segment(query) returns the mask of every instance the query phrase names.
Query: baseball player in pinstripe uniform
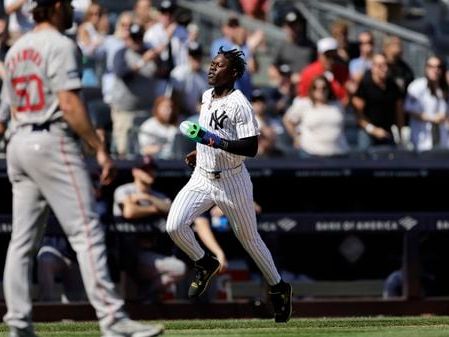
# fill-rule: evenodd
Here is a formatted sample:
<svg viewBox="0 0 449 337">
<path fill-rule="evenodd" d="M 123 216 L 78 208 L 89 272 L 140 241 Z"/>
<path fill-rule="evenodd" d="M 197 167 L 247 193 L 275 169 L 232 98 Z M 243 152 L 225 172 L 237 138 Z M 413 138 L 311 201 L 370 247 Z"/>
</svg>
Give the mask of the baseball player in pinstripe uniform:
<svg viewBox="0 0 449 337">
<path fill-rule="evenodd" d="M 123 301 L 115 291 L 107 267 L 104 233 L 94 210 L 93 188 L 80 151 L 80 143 L 75 134 L 95 150 L 97 160 L 102 170 L 101 177 L 102 183 L 109 183 L 113 177 L 114 167 L 103 143 L 94 131 L 79 95 L 81 84 L 78 51 L 73 41 L 60 33 L 72 25 L 73 11 L 70 0 L 34 0 L 33 14 L 37 27 L 19 39 L 9 51 L 6 58 L 6 72 L 2 96 L 10 104 L 13 127 L 13 134 L 7 149 L 7 168 L 13 191 L 13 219 L 11 239 L 8 250 L 4 276 L 4 292 L 8 311 L 4 318 L 10 329 L 9 337 L 35 337 L 31 319 L 32 306 L 30 297 L 32 260 L 43 233 L 49 206 L 52 208 L 76 253 L 87 295 L 97 314 L 103 337 L 146 337 L 160 335 L 164 329 L 160 326 L 143 325 L 129 319 L 123 307 Z"/>
<path fill-rule="evenodd" d="M 167 231 L 173 240 L 195 263 L 196 275 L 189 289 L 189 297 L 196 298 L 204 292 L 211 278 L 221 267 L 216 257 L 207 255 L 195 239 L 193 230 L 190 226 L 195 218 L 217 204 L 230 220 L 234 233 L 260 269 L 270 287 L 276 322 L 287 322 L 291 314 L 291 286 L 282 280 L 275 266 L 271 254 L 257 231 L 257 224 L 253 198 L 253 189 L 249 174 L 244 164 L 245 156 L 255 157 L 258 147 L 258 127 L 252 107 L 241 91 L 234 89 L 234 83 L 245 72 L 245 62 L 242 56 L 242 52 L 235 49 L 226 51 L 221 48 L 211 63 L 208 76 L 208 83 L 214 87 L 203 94 L 200 115 L 198 124 L 187 121 L 183 122 L 180 127 L 182 133 L 192 140 L 197 141 L 196 159 L 194 154 L 186 156 L 186 160 L 191 162 L 196 160 L 196 166 L 191 178 L 175 198 L 167 218 Z"/>
</svg>

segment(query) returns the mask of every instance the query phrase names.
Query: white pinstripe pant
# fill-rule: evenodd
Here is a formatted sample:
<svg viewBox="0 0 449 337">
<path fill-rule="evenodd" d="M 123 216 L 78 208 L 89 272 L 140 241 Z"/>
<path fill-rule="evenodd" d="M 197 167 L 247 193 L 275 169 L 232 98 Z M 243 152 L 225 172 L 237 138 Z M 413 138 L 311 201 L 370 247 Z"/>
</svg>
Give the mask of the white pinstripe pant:
<svg viewBox="0 0 449 337">
<path fill-rule="evenodd" d="M 196 168 L 190 180 L 177 195 L 171 207 L 167 222 L 167 232 L 175 243 L 195 262 L 204 256 L 204 251 L 196 240 L 191 225 L 194 219 L 216 204 L 228 218 L 235 234 L 239 241 L 255 262 L 261 271 L 269 285 L 277 284 L 281 278 L 275 266 L 270 252 L 257 231 L 257 222 L 253 199 L 253 188 L 248 171 L 243 167 L 239 173 L 218 179 L 210 179 L 204 176 L 199 172 L 199 168 Z"/>
</svg>

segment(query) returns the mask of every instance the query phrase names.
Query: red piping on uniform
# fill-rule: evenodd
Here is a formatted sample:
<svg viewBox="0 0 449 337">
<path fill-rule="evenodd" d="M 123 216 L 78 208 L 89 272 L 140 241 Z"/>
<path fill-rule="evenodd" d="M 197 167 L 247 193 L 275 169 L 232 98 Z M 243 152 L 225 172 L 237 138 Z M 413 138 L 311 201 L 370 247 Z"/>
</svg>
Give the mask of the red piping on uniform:
<svg viewBox="0 0 449 337">
<path fill-rule="evenodd" d="M 62 136 L 60 139 L 60 148 L 64 163 L 67 168 L 67 170 L 72 182 L 72 187 L 75 189 L 76 197 L 82 217 L 83 225 L 85 232 L 87 244 L 87 250 L 89 258 L 90 265 L 95 281 L 94 286 L 101 291 L 101 300 L 107 308 L 108 314 L 111 318 L 111 322 L 115 321 L 114 320 L 114 315 L 112 310 L 109 304 L 106 300 L 105 290 L 99 285 L 101 284 L 98 280 L 98 276 L 95 272 L 96 270 L 94 261 L 92 253 L 92 244 L 90 234 L 89 224 L 85 209 L 83 205 L 79 186 L 78 185 L 74 173 L 68 160 L 67 159 L 67 154 L 64 149 L 64 139 Z"/>
</svg>

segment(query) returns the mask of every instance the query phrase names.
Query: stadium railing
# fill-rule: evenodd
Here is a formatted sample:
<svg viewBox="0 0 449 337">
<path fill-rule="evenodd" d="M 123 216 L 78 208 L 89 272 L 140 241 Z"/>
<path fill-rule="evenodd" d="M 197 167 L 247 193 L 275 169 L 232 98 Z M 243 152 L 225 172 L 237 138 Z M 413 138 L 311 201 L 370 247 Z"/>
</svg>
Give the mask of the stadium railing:
<svg viewBox="0 0 449 337">
<path fill-rule="evenodd" d="M 432 52 L 432 43 L 427 36 L 419 32 L 413 31 L 395 24 L 380 21 L 372 18 L 351 8 L 323 1 L 304 0 L 304 1 L 295 2 L 297 7 L 311 24 L 309 26 L 311 37 L 316 38 L 323 37 L 323 33 L 329 35 L 328 28 L 332 22 L 338 19 L 342 19 L 351 24 L 350 32 L 354 35 L 350 37 L 355 39 L 357 34 L 363 31 L 370 31 L 374 33 L 376 40 L 380 43 L 385 36 L 391 35 L 397 36 L 403 41 L 404 53 L 404 58 L 412 68 L 416 76 L 422 76 L 426 59 Z M 378 47 L 383 47 L 379 43 Z"/>
</svg>

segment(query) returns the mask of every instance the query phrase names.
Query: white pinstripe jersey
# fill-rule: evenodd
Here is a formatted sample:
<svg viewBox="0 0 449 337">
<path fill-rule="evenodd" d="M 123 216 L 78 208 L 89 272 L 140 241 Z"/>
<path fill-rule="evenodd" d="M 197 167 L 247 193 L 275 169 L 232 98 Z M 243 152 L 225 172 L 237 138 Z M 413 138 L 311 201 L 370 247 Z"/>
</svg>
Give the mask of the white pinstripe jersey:
<svg viewBox="0 0 449 337">
<path fill-rule="evenodd" d="M 212 87 L 203 93 L 199 121 L 200 126 L 217 135 L 224 139 L 233 140 L 254 136 L 259 134 L 258 126 L 253 109 L 250 103 L 240 90 L 235 90 L 225 97 L 212 99 L 212 92 Z M 237 167 L 244 161 L 245 157 L 214 148 L 201 144 L 197 144 L 197 165 L 207 170 L 214 171 L 231 169 Z"/>
</svg>

